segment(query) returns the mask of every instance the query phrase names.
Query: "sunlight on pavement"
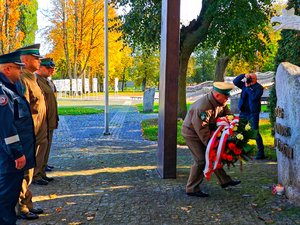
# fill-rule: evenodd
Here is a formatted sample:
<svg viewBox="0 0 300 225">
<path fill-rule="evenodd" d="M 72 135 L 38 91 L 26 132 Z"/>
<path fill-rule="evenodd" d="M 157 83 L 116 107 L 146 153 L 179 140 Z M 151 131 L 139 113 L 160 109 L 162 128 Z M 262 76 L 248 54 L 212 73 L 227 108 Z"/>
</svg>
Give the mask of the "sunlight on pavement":
<svg viewBox="0 0 300 225">
<path fill-rule="evenodd" d="M 44 201 L 46 201 L 60 198 L 64 198 L 80 196 L 90 196 L 97 195 L 97 193 L 85 193 L 83 194 L 73 194 L 63 195 L 59 195 L 59 196 L 55 194 L 51 195 L 39 196 L 33 196 L 32 199 L 33 202 Z"/>
<path fill-rule="evenodd" d="M 84 176 L 88 175 L 92 175 L 100 173 L 121 173 L 134 170 L 147 170 L 156 169 L 156 166 L 139 166 L 135 167 L 125 167 L 107 168 L 96 169 L 90 170 L 72 171 L 63 171 L 53 172 L 51 173 L 51 177 L 55 177 L 72 176 L 82 175 Z"/>
</svg>

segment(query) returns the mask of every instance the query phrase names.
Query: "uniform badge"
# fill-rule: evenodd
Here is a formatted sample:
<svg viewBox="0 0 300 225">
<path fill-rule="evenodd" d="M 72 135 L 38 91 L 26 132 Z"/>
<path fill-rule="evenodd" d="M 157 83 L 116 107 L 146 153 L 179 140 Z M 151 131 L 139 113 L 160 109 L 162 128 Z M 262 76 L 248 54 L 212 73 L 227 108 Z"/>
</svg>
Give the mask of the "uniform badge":
<svg viewBox="0 0 300 225">
<path fill-rule="evenodd" d="M 199 116 L 202 121 L 203 121 L 207 118 L 207 114 L 204 112 L 202 112 L 202 114 L 201 112 Z"/>
<path fill-rule="evenodd" d="M 7 104 L 7 100 L 8 101 L 6 96 L 4 95 L 0 95 L 0 106 L 3 106 Z"/>
</svg>

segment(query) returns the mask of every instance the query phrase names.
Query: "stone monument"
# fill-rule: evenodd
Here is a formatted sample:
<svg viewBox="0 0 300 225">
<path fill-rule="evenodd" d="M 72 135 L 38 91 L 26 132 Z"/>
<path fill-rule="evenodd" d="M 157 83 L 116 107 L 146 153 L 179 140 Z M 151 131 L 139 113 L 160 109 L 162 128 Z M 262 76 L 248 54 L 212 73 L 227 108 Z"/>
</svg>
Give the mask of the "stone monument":
<svg viewBox="0 0 300 225">
<path fill-rule="evenodd" d="M 278 165 L 278 182 L 283 185 L 285 189 L 285 193 L 289 200 L 295 204 L 300 205 L 300 131 L 300 114 L 299 110 L 300 106 L 300 67 L 299 67 L 287 62 L 283 62 L 278 67 L 276 75 L 276 83 L 277 103 L 275 111 L 276 117 L 276 122 L 274 126 L 275 136 L 275 143 Z"/>
<path fill-rule="evenodd" d="M 276 123 L 274 124 L 275 138 L 274 144 L 276 148 L 278 167 L 278 182 L 284 186 L 286 195 L 292 203 L 300 205 L 300 125 L 300 114 L 299 110 L 300 106 L 300 67 L 287 62 L 283 62 L 278 66 L 276 74 L 276 83 L 277 103 L 275 111 L 276 119 Z M 273 17 L 270 22 L 278 22 L 282 24 L 273 27 L 277 30 L 281 29 L 287 29 L 300 30 L 300 16 L 294 15 L 294 9 L 287 10 L 283 9 L 281 17 Z"/>
<path fill-rule="evenodd" d="M 154 98 L 155 93 L 155 89 L 154 88 L 150 88 L 150 89 L 144 92 L 143 103 L 143 111 L 146 112 L 153 112 Z"/>
</svg>

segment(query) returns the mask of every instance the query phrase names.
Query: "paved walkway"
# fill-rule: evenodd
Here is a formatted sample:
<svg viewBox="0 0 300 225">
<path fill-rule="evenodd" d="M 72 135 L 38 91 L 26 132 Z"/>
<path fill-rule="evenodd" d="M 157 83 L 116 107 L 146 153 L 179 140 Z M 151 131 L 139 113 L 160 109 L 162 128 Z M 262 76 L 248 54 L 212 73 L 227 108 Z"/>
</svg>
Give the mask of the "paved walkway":
<svg viewBox="0 0 300 225">
<path fill-rule="evenodd" d="M 284 197 L 279 197 L 271 193 L 273 184 L 277 184 L 277 163 L 267 160 L 259 161 L 252 161 L 243 167 L 244 171 L 241 173 L 238 166 L 227 171 L 233 178 L 242 180 L 242 184 L 225 190 L 221 189 L 214 174 L 210 182 L 204 181 L 201 187 L 210 194 L 210 198 L 199 198 L 187 196 L 185 192 L 185 186 L 187 181 L 192 160 L 188 149 L 184 146 L 178 146 L 177 155 L 177 179 L 161 179 L 156 171 L 157 160 L 157 143 L 143 140 L 140 122 L 144 118 L 158 117 L 152 114 L 139 114 L 134 106 L 128 102 L 123 105 L 110 107 L 110 128 L 113 134 L 109 136 L 103 136 L 104 126 L 104 115 L 74 116 L 66 116 L 60 117 L 59 129 L 55 131 L 54 141 L 49 164 L 54 165 L 55 169 L 47 175 L 56 179 L 46 186 L 31 185 L 35 208 L 43 208 L 44 212 L 39 219 L 34 221 L 18 220 L 18 224 L 58 224 L 96 224 L 154 224 L 252 224 L 300 224 L 300 208 L 292 204 Z"/>
</svg>

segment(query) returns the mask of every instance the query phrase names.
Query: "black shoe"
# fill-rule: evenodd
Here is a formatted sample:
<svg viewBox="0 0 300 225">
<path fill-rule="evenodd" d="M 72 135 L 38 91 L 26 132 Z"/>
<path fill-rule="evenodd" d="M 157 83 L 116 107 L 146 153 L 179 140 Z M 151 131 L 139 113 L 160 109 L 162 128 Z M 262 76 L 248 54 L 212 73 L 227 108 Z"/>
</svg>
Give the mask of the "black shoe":
<svg viewBox="0 0 300 225">
<path fill-rule="evenodd" d="M 47 167 L 49 167 L 51 169 L 55 168 L 54 167 L 54 166 L 47 165 Z"/>
<path fill-rule="evenodd" d="M 44 176 L 46 177 L 42 177 L 42 179 L 49 182 L 49 181 L 53 181 L 54 179 L 55 178 Z"/>
<path fill-rule="evenodd" d="M 30 213 L 37 214 L 43 214 L 43 209 L 39 208 L 35 209 L 34 208 L 28 211 L 32 212 Z"/>
<path fill-rule="evenodd" d="M 259 154 L 255 156 L 255 160 L 256 159 L 258 160 L 265 159 L 265 156 L 263 154 Z"/>
<path fill-rule="evenodd" d="M 225 188 L 229 186 L 234 186 L 241 183 L 241 181 L 239 180 L 231 180 L 231 181 L 221 185 L 222 188 Z"/>
<path fill-rule="evenodd" d="M 40 180 L 35 181 L 31 182 L 34 184 L 43 185 L 48 185 L 48 181 L 42 179 Z"/>
<path fill-rule="evenodd" d="M 191 193 L 187 193 L 188 196 L 205 197 L 209 197 L 209 195 L 207 193 L 203 192 L 200 190 L 201 191 Z"/>
<path fill-rule="evenodd" d="M 46 172 L 51 172 L 53 170 L 48 166 L 46 166 L 45 169 Z"/>
<path fill-rule="evenodd" d="M 39 217 L 39 216 L 29 211 L 29 212 L 23 215 L 19 215 L 18 217 L 19 219 L 23 219 L 32 220 L 40 218 Z"/>
</svg>

